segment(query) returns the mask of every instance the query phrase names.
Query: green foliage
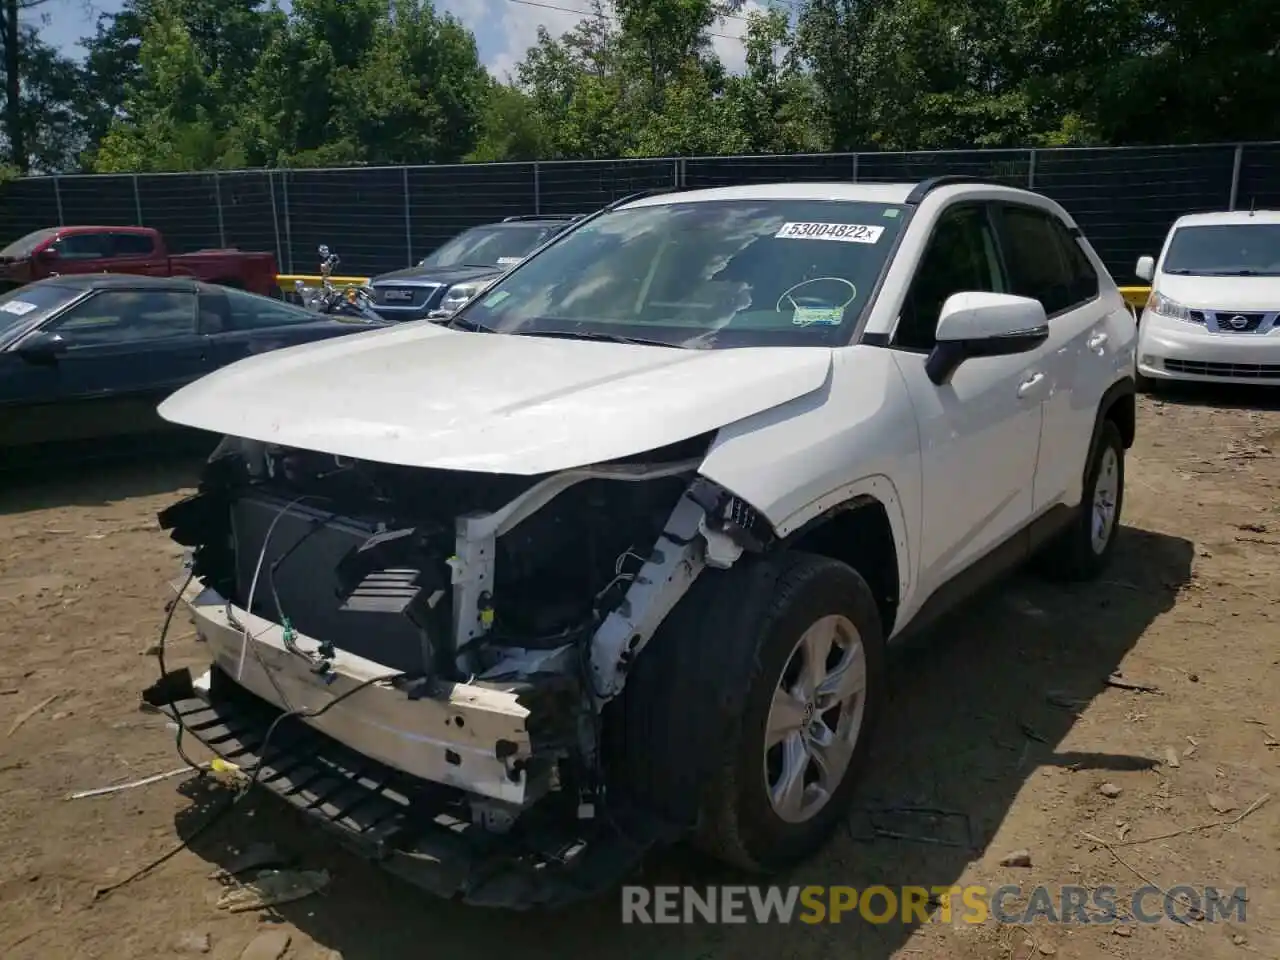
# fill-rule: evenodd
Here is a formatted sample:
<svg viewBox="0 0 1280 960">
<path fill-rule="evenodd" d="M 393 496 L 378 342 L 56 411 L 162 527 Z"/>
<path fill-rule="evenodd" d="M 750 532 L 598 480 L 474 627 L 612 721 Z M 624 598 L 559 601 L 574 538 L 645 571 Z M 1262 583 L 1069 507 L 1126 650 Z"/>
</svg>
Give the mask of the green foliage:
<svg viewBox="0 0 1280 960">
<path fill-rule="evenodd" d="M 119 12 L 99 15 L 80 63 L 43 44 L 33 11 L 45 0 L 0 0 L 0 73 L 5 77 L 0 173 L 83 169 L 106 172 L 708 154 L 1148 143 L 1280 139 L 1280 4 L 1273 0 L 1025 0 L 800 0 L 746 8 L 743 0 L 594 0 L 585 19 L 560 37 L 542 30 L 509 79 L 498 82 L 481 66 L 473 34 L 427 0 L 294 0 L 286 14 L 274 0 L 125 0 Z M 717 57 L 712 38 L 746 24 L 742 47 L 733 72 Z"/>
</svg>

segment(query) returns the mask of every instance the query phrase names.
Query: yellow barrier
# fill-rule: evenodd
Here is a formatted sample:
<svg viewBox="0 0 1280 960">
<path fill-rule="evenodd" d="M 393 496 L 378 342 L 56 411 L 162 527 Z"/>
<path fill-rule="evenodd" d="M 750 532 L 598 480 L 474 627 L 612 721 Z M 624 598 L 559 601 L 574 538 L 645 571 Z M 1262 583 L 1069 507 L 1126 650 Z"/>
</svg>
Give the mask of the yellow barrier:
<svg viewBox="0 0 1280 960">
<path fill-rule="evenodd" d="M 324 279 L 319 275 L 298 275 L 288 274 L 286 275 L 277 275 L 276 282 L 283 288 L 292 288 L 296 281 L 302 281 L 309 286 L 320 286 Z M 354 277 L 330 276 L 330 281 L 335 284 L 342 285 L 348 284 L 355 285 L 364 285 L 368 283 L 370 278 L 366 277 Z"/>
<path fill-rule="evenodd" d="M 1125 286 L 1118 288 L 1121 294 L 1129 305 L 1138 310 L 1144 308 L 1150 293 L 1150 286 Z"/>
<path fill-rule="evenodd" d="M 1135 308 L 1141 310 L 1145 305 L 1150 293 L 1150 286 L 1121 286 L 1119 290 L 1125 301 Z M 322 277 L 318 275 L 289 275 L 277 275 L 277 282 L 283 290 L 293 289 L 295 282 L 300 280 L 309 286 L 318 286 L 322 284 Z M 365 285 L 369 283 L 370 277 L 338 277 L 329 277 L 332 283 L 340 285 L 350 284 L 355 285 Z"/>
</svg>

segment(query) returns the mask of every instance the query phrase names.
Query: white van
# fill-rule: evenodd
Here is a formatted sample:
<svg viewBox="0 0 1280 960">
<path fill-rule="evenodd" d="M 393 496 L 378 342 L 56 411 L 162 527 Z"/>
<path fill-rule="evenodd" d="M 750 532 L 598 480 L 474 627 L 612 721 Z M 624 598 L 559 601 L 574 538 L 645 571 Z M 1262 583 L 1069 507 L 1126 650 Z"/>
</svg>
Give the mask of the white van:
<svg viewBox="0 0 1280 960">
<path fill-rule="evenodd" d="M 1152 285 L 1140 322 L 1138 370 L 1149 386 L 1154 381 L 1179 380 L 1280 385 L 1280 212 L 1275 211 L 1201 213 L 1181 217 L 1173 224 L 1158 258 L 1143 256 L 1137 262 L 1136 275 Z"/>
</svg>

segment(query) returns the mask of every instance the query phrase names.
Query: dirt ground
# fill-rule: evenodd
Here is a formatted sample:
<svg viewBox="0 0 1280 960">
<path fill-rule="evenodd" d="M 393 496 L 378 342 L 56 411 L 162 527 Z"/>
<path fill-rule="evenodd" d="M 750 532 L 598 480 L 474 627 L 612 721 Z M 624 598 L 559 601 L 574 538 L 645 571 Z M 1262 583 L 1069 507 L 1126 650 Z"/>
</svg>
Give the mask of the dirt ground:
<svg viewBox="0 0 1280 960">
<path fill-rule="evenodd" d="M 198 949 L 207 933 L 210 958 L 236 958 L 266 930 L 288 934 L 288 959 L 498 956 L 725 960 L 748 957 L 975 960 L 1280 956 L 1280 798 L 1253 806 L 1280 784 L 1280 397 L 1200 391 L 1140 403 L 1138 442 L 1129 459 L 1124 524 L 1114 567 L 1103 582 L 1067 589 L 1021 575 L 977 601 L 894 659 L 894 697 L 848 831 L 784 883 L 851 885 L 1113 885 L 1123 900 L 1143 885 L 1247 888 L 1246 920 L 1211 920 L 1179 907 L 1182 922 L 1007 926 L 946 923 L 872 925 L 854 917 L 823 925 L 621 927 L 616 895 L 554 915 L 501 914 L 433 901 L 336 848 L 269 796 L 250 800 L 164 863 L 95 903 L 94 892 L 175 847 L 204 815 L 199 795 L 182 777 L 94 799 L 64 799 L 72 791 L 127 781 L 179 767 L 164 719 L 138 709 L 138 692 L 157 675 L 151 655 L 180 553 L 156 528 L 155 514 L 193 482 L 191 463 L 107 468 L 0 488 L 0 958 L 171 958 Z M 304 866 L 332 874 L 329 891 L 264 913 L 229 914 L 214 905 L 223 887 L 209 875 L 237 846 L 272 839 Z M 705 885 L 739 880 L 679 849 L 656 856 L 641 880 Z M 932 842 L 886 837 L 866 829 L 868 807 L 928 806 L 957 812 L 948 822 L 902 821 L 889 832 L 922 834 Z M 177 664 L 204 665 L 185 623 L 170 648 Z M 1000 865 L 1017 849 L 1029 853 L 1029 867 Z M 1153 691 L 1126 690 L 1107 681 L 1115 675 Z M 958 825 L 974 842 L 949 846 Z"/>
</svg>

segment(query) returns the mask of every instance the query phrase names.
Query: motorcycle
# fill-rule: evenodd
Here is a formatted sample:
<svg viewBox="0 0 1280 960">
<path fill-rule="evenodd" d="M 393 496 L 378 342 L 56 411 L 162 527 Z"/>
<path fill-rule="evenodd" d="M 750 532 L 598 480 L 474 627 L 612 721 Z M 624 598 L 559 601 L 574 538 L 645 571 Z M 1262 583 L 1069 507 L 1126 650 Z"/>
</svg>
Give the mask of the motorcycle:
<svg viewBox="0 0 1280 960">
<path fill-rule="evenodd" d="M 318 249 L 322 284 L 320 288 L 308 287 L 303 280 L 294 281 L 296 292 L 303 306 L 326 315 L 345 317 L 380 323 L 385 321 L 373 310 L 374 292 L 368 285 L 347 284 L 340 287 L 335 285 L 331 278 L 334 270 L 340 263 L 340 257 L 326 245 L 321 244 Z"/>
</svg>

